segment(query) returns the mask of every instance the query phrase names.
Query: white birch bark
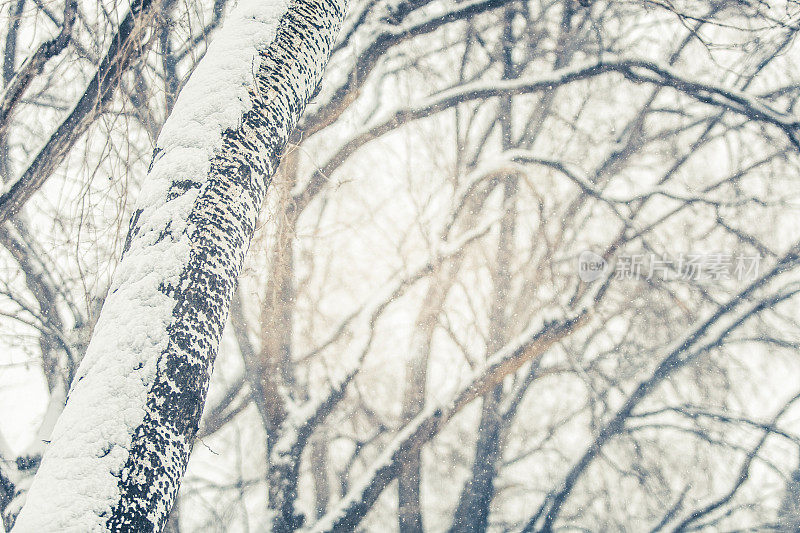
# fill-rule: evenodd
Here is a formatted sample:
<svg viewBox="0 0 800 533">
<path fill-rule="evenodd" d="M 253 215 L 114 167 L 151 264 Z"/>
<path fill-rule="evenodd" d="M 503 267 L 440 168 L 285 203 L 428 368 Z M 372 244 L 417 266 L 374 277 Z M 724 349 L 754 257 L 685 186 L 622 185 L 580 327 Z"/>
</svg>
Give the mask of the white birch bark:
<svg viewBox="0 0 800 533">
<path fill-rule="evenodd" d="M 159 138 L 154 158 L 135 211 L 123 254 L 93 336 L 13 532 L 161 531 L 171 508 L 192 447 L 207 390 L 211 370 L 236 283 L 266 189 L 291 131 L 318 85 L 346 7 L 346 0 L 241 0 L 181 94 Z"/>
</svg>

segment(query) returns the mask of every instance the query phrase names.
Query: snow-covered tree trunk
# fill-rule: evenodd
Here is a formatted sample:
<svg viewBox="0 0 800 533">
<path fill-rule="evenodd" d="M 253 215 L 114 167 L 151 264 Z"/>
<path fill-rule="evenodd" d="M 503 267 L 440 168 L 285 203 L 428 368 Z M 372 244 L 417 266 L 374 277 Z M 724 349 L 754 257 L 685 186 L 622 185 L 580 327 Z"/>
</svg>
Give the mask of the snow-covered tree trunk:
<svg viewBox="0 0 800 533">
<path fill-rule="evenodd" d="M 345 11 L 345 0 L 241 0 L 184 89 L 159 138 L 151 168 L 138 200 L 123 254 L 93 336 L 15 528 L 15 532 L 159 531 L 163 527 L 184 473 L 204 403 L 211 370 L 236 283 L 266 189 L 289 135 L 317 86 Z"/>
</svg>

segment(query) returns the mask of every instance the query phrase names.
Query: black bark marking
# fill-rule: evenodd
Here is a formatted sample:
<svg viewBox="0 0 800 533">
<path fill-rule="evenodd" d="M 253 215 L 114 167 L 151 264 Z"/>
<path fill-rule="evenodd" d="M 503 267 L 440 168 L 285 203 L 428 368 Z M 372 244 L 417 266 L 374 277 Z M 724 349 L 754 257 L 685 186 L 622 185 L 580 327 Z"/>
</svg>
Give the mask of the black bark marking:
<svg viewBox="0 0 800 533">
<path fill-rule="evenodd" d="M 159 357 L 155 379 L 148 393 L 144 422 L 135 430 L 128 460 L 119 475 L 120 499 L 108 518 L 107 529 L 116 532 L 141 532 L 160 531 L 166 521 L 188 461 L 208 388 L 211 370 L 238 277 L 255 225 L 258 211 L 280 157 L 305 105 L 317 87 L 345 11 L 345 0 L 295 0 L 280 22 L 276 37 L 266 49 L 259 50 L 260 64 L 256 74 L 256 86 L 250 89 L 253 108 L 245 114 L 240 127 L 223 132 L 223 146 L 212 160 L 207 183 L 201 185 L 191 180 L 177 180 L 171 184 L 168 201 L 199 188 L 199 193 L 189 214 L 187 232 L 192 246 L 189 259 L 175 284 L 162 284 L 159 290 L 175 300 L 172 323 L 168 328 L 168 346 Z M 140 213 L 135 213 L 126 247 L 137 237 Z M 300 527 L 302 516 L 291 515 L 289 527 Z M 159 240 L 171 233 L 168 224 L 160 234 Z"/>
</svg>

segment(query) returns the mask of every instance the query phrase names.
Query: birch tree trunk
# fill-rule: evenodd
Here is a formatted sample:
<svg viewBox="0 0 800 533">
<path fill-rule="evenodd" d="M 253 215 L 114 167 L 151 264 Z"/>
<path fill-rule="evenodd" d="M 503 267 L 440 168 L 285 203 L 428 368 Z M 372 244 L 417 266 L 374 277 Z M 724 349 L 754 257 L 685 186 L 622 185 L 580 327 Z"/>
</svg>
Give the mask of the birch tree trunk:
<svg viewBox="0 0 800 533">
<path fill-rule="evenodd" d="M 346 0 L 241 0 L 180 95 L 161 135 L 133 217 L 123 253 L 93 336 L 15 528 L 13 532 L 161 531 L 166 521 L 188 461 L 206 395 L 210 374 L 237 280 L 265 192 L 289 136 L 310 97 L 317 88 L 346 7 Z"/>
</svg>

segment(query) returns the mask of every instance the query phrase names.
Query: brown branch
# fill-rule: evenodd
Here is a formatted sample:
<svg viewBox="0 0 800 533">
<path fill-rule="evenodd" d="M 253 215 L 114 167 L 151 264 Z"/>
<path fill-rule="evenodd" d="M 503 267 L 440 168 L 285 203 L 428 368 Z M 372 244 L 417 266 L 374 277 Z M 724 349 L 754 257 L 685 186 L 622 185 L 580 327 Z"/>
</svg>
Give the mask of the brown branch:
<svg viewBox="0 0 800 533">
<path fill-rule="evenodd" d="M 382 25 L 383 31 L 378 32 L 357 58 L 345 81 L 335 89 L 328 99 L 327 103 L 307 115 L 298 128 L 303 131 L 305 136 L 309 136 L 331 125 L 358 96 L 369 75 L 384 55 L 391 47 L 421 35 L 428 34 L 450 23 L 466 19 L 478 14 L 499 8 L 514 0 L 472 0 L 444 13 L 435 15 L 413 24 L 405 25 Z"/>
<path fill-rule="evenodd" d="M 39 189 L 65 159 L 72 147 L 98 116 L 106 110 L 123 75 L 148 49 L 152 40 L 144 41 L 145 37 L 156 19 L 157 9 L 164 2 L 171 2 L 175 0 L 134 0 L 129 12 L 120 25 L 96 73 L 72 111 L 57 128 L 20 177 L 0 198 L 0 225 L 18 213 L 27 200 Z"/>
<path fill-rule="evenodd" d="M 703 507 L 692 512 L 674 528 L 673 532 L 680 532 L 685 531 L 694 523 L 727 504 L 733 498 L 749 477 L 751 465 L 762 447 L 771 433 L 768 429 L 764 429 L 762 435 L 756 444 L 746 455 L 735 482 L 728 492 L 723 495 L 716 500 Z M 800 394 L 796 394 L 785 403 L 768 424 L 768 426 L 774 426 L 790 407 L 800 398 Z"/>
<path fill-rule="evenodd" d="M 589 313 L 585 310 L 560 321 L 546 322 L 540 327 L 529 328 L 488 360 L 473 380 L 458 393 L 453 401 L 445 406 L 426 409 L 400 432 L 366 475 L 363 481 L 351 490 L 328 514 L 310 529 L 315 532 L 341 532 L 354 530 L 390 482 L 398 476 L 400 466 L 408 453 L 421 447 L 435 436 L 464 407 L 490 390 L 508 375 L 522 367 L 525 363 L 541 356 L 555 343 L 569 335 L 588 321 Z"/>
<path fill-rule="evenodd" d="M 7 84 L 7 88 L 0 99 L 0 137 L 4 136 L 8 128 L 10 115 L 14 108 L 20 101 L 24 93 L 36 76 L 40 74 L 49 60 L 58 55 L 65 49 L 71 39 L 72 29 L 76 18 L 77 8 L 77 0 L 68 0 L 65 6 L 60 33 L 53 38 L 39 45 L 36 51 L 26 59 Z M 4 75 L 6 70 L 7 65 L 4 65 Z"/>
<path fill-rule="evenodd" d="M 563 506 L 579 479 L 609 441 L 621 432 L 637 406 L 666 379 L 680 369 L 722 343 L 729 333 L 738 328 L 750 318 L 793 296 L 796 291 L 775 294 L 762 298 L 752 305 L 744 305 L 756 292 L 766 286 L 783 273 L 797 265 L 800 247 L 800 242 L 789 249 L 773 268 L 722 304 L 708 317 L 676 342 L 667 346 L 658 365 L 649 377 L 640 383 L 616 412 L 598 431 L 593 441 L 565 476 L 557 489 L 549 494 L 525 526 L 524 531 L 550 532 Z"/>
<path fill-rule="evenodd" d="M 689 79 L 668 67 L 640 59 L 622 58 L 611 58 L 556 70 L 550 74 L 535 78 L 523 78 L 512 80 L 485 81 L 470 83 L 433 95 L 411 107 L 403 108 L 390 112 L 380 121 L 347 140 L 329 160 L 315 171 L 303 191 L 294 196 L 298 211 L 302 211 L 321 189 L 329 176 L 349 157 L 362 146 L 410 122 L 426 118 L 455 107 L 462 103 L 495 97 L 528 94 L 552 90 L 556 87 L 592 78 L 607 73 L 620 73 L 632 80 L 672 87 L 702 102 L 740 114 L 748 118 L 774 125 L 786 133 L 792 143 L 800 149 L 797 134 L 800 129 L 800 118 L 774 109 L 760 98 L 735 89 L 730 89 Z"/>
</svg>

